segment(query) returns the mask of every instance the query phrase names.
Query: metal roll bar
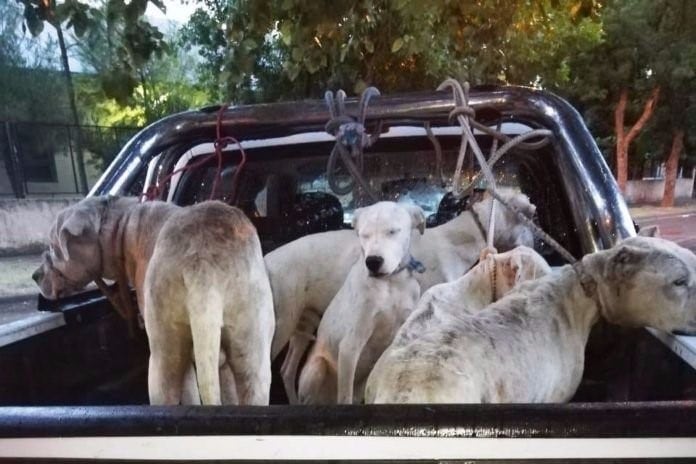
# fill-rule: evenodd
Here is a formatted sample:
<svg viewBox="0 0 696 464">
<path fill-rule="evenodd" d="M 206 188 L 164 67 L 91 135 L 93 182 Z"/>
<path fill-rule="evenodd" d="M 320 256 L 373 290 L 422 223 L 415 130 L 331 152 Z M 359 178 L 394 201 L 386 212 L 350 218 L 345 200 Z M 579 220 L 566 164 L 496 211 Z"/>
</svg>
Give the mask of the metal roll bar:
<svg viewBox="0 0 696 464">
<path fill-rule="evenodd" d="M 572 213 L 583 253 L 588 253 L 612 246 L 621 239 L 636 233 L 626 205 L 615 181 L 601 153 L 579 114 L 568 102 L 552 93 L 529 88 L 508 86 L 498 87 L 474 88 L 470 94 L 470 105 L 478 115 L 495 115 L 493 119 L 516 120 L 551 130 L 554 134 L 552 143 L 559 156 L 554 158 L 572 209 Z M 123 194 L 153 157 L 166 150 L 183 152 L 195 145 L 215 140 L 217 106 L 180 113 L 160 120 L 142 130 L 127 143 L 88 195 L 111 194 Z M 298 101 L 231 107 L 224 114 L 222 125 L 224 133 L 234 135 L 239 141 L 285 136 L 309 132 L 322 131 L 330 115 L 323 100 Z M 428 121 L 434 125 L 449 125 L 447 118 L 454 105 L 448 92 L 429 92 L 375 97 L 371 103 L 365 125 L 384 121 L 389 125 L 406 125 Z M 345 103 L 347 114 L 358 115 L 358 99 L 347 99 Z"/>
</svg>

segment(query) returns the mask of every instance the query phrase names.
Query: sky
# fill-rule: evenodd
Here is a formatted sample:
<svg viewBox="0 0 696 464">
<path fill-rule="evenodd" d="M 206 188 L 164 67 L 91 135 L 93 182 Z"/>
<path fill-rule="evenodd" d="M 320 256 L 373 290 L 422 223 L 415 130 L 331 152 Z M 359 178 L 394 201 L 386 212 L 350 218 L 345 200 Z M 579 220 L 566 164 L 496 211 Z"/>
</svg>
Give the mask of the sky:
<svg viewBox="0 0 696 464">
<path fill-rule="evenodd" d="M 177 28 L 185 24 L 198 6 L 194 0 L 162 0 L 166 8 L 166 14 L 164 13 L 151 3 L 149 3 L 145 14 L 149 21 L 163 32 L 167 31 L 173 26 Z M 39 35 L 39 40 L 57 40 L 55 32 L 52 27 L 45 27 L 43 32 Z M 84 70 L 80 62 L 72 56 L 69 56 L 69 62 L 71 69 L 75 72 L 82 72 Z M 70 34 L 67 34 L 66 42 L 70 42 Z"/>
<path fill-rule="evenodd" d="M 182 24 L 186 23 L 197 7 L 194 1 L 189 0 L 183 3 L 181 0 L 163 0 L 166 7 L 166 15 L 158 8 L 151 3 L 149 3 L 145 15 L 153 20 L 160 21 L 170 20 Z"/>
</svg>

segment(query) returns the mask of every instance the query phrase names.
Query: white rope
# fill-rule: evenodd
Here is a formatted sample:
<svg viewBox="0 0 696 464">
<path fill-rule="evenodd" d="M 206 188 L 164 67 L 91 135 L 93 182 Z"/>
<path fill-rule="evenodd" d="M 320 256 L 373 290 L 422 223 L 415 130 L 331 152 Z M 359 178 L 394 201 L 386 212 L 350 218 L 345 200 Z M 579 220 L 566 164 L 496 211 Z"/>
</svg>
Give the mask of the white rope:
<svg viewBox="0 0 696 464">
<path fill-rule="evenodd" d="M 448 78 L 436 89 L 441 90 L 452 89 L 455 107 L 450 114 L 450 120 L 455 116 L 462 129 L 462 142 L 453 179 L 453 193 L 456 197 L 460 191 L 459 186 L 461 174 L 461 170 L 468 146 L 470 146 L 478 162 L 481 169 L 464 191 L 470 191 L 483 175 L 487 182 L 486 188 L 493 197 L 487 237 L 487 246 L 492 249 L 495 226 L 494 218 L 496 209 L 496 201 L 502 203 L 505 207 L 514 212 L 519 219 L 532 229 L 534 233 L 547 243 L 569 262 L 573 264 L 577 261 L 566 249 L 519 210 L 505 201 L 500 195 L 497 189 L 497 184 L 491 168 L 500 158 L 511 149 L 529 138 L 541 136 L 548 137 L 552 135 L 551 131 L 538 129 L 529 131 L 506 141 L 504 145 L 495 151 L 495 141 L 489 161 L 486 160 L 471 129 L 472 123 L 475 113 L 468 103 L 469 84 L 465 82 L 463 87 L 456 79 Z M 494 136 L 494 141 L 507 139 L 500 132 L 488 128 L 485 132 Z M 548 139 L 543 143 L 534 143 L 527 145 L 540 147 L 548 143 Z M 481 123 L 476 123 L 477 128 Z"/>
</svg>

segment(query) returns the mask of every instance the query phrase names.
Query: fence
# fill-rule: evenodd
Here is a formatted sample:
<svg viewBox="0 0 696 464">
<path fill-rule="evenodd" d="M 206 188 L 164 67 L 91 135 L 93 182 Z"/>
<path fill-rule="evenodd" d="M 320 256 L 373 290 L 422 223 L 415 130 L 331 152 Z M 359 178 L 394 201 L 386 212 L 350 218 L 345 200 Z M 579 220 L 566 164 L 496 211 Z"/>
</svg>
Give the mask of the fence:
<svg viewBox="0 0 696 464">
<path fill-rule="evenodd" d="M 13 196 L 17 198 L 23 198 L 29 195 L 81 195 L 86 193 L 96 181 L 121 148 L 139 129 L 128 127 L 79 126 L 48 124 L 28 122 L 16 122 L 0 121 L 0 196 Z"/>
</svg>

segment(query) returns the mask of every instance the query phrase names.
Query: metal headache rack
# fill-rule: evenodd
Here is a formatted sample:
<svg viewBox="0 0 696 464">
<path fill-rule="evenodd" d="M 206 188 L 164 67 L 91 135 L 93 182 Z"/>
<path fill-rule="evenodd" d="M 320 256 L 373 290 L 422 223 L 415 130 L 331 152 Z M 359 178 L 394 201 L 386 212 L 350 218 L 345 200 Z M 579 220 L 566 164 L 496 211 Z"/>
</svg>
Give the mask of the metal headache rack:
<svg viewBox="0 0 696 464">
<path fill-rule="evenodd" d="M 571 202 L 574 222 L 585 254 L 612 246 L 620 239 L 634 234 L 635 230 L 628 211 L 609 169 L 580 115 L 564 100 L 550 93 L 522 87 L 476 88 L 471 91 L 469 105 L 475 110 L 480 122 L 517 121 L 552 131 L 554 148 L 559 155 L 554 158 Z M 128 142 L 89 194 L 125 194 L 155 155 L 175 159 L 195 145 L 214 142 L 216 135 L 218 106 L 182 113 L 165 118 L 144 129 Z M 324 102 L 319 100 L 231 107 L 225 111 L 221 120 L 222 131 L 241 141 L 286 136 L 311 132 L 322 132 L 330 116 Z M 397 96 L 381 96 L 372 98 L 365 122 L 366 126 L 377 126 L 381 121 L 384 126 L 419 125 L 428 120 L 433 127 L 449 125 L 448 116 L 454 105 L 445 91 Z M 346 99 L 347 114 L 358 115 L 358 99 Z"/>
</svg>

